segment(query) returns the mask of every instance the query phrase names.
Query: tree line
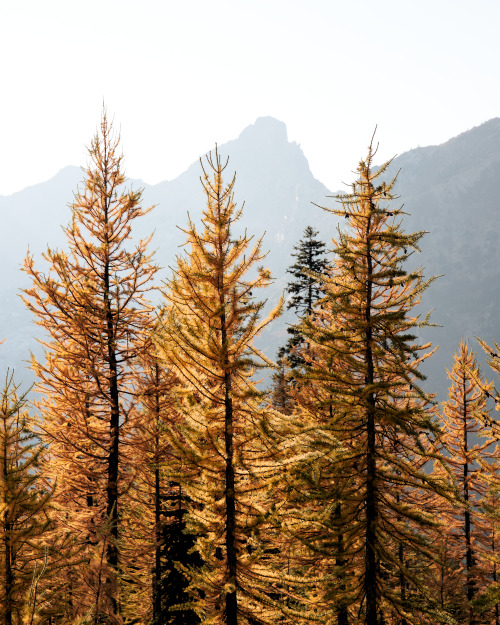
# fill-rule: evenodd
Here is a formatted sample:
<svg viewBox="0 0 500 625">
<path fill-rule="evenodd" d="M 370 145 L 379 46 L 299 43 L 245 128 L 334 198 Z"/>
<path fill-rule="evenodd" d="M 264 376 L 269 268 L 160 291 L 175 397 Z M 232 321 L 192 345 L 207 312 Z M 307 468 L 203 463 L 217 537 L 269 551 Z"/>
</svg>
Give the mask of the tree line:
<svg viewBox="0 0 500 625">
<path fill-rule="evenodd" d="M 375 169 L 372 143 L 349 192 L 336 196 L 337 206 L 324 208 L 342 221 L 330 252 L 310 226 L 296 247 L 286 302 L 297 316 L 275 364 L 256 348 L 255 339 L 284 310 L 285 298 L 265 317 L 261 293 L 272 281 L 260 240 L 233 231 L 243 212 L 234 199 L 235 181 L 217 148 L 201 162 L 201 181 L 206 203 L 199 225 L 188 219 L 185 250 L 177 256 L 157 309 L 149 299 L 158 270 L 146 239 L 131 245 L 133 222 L 152 209 L 142 207 L 141 191 L 127 189 L 118 138 L 104 111 L 100 127 L 89 148 L 90 164 L 72 202 L 66 250 L 47 249 L 41 261 L 28 254 L 23 268 L 33 281 L 22 297 L 43 331 L 44 356 L 30 362 L 36 376 L 37 399 L 31 404 L 11 374 L 7 377 L 0 404 L 0 616 L 4 625 L 128 624 L 161 625 L 248 625 L 326 623 L 330 625 L 499 624 L 500 587 L 497 581 L 500 466 L 499 429 L 491 408 L 500 404 L 495 385 L 484 377 L 467 342 L 462 341 L 451 364 L 448 400 L 439 406 L 423 387 L 422 362 L 433 355 L 432 346 L 418 342 L 418 330 L 433 323 L 417 311 L 423 291 L 432 283 L 419 268 L 408 270 L 424 232 L 405 233 L 393 181 L 383 180 L 388 163 Z M 480 341 L 494 372 L 500 372 L 500 348 Z M 269 390 L 256 382 L 262 369 L 274 371 Z"/>
</svg>

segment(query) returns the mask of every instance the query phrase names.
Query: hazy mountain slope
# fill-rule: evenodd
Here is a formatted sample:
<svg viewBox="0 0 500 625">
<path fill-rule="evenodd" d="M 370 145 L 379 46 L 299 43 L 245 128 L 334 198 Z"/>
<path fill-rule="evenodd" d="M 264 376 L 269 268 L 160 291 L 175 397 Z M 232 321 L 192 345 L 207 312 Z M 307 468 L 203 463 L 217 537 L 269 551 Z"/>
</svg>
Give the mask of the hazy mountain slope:
<svg viewBox="0 0 500 625">
<path fill-rule="evenodd" d="M 497 229 L 500 225 L 500 208 L 496 190 L 500 161 L 500 119 L 494 119 L 441 145 L 415 149 L 396 158 L 390 167 L 388 177 L 400 170 L 396 188 L 409 214 L 403 221 L 405 231 L 424 230 L 430 232 L 423 239 L 422 254 L 414 256 L 415 264 L 424 266 L 426 276 L 446 274 L 432 285 L 424 298 L 422 310 L 435 309 L 433 320 L 443 326 L 422 332 L 422 336 L 441 346 L 426 368 L 429 377 L 427 388 L 443 397 L 447 387 L 446 372 L 461 336 L 469 337 L 476 350 L 475 334 L 491 342 L 500 336 L 499 306 L 500 302 L 500 250 L 496 243 Z M 336 218 L 311 204 L 334 205 L 330 192 L 312 176 L 306 158 L 297 144 L 288 142 L 285 124 L 271 118 L 260 118 L 236 139 L 220 147 L 222 156 L 230 156 L 227 179 L 237 170 L 235 201 L 240 204 L 245 201 L 244 214 L 239 226 L 257 237 L 266 232 L 263 248 L 270 251 L 265 261 L 277 279 L 267 296 L 274 304 L 288 282 L 286 269 L 291 263 L 290 253 L 308 224 L 318 228 L 322 239 L 329 243 L 337 224 Z M 17 290 L 26 285 L 26 277 L 18 270 L 29 246 L 37 259 L 47 246 L 61 247 L 65 241 L 60 225 L 68 223 L 70 212 L 67 206 L 84 174 L 78 167 L 67 167 L 47 182 L 0 199 L 0 208 L 5 236 L 0 253 L 0 336 L 8 340 L 0 348 L 1 369 L 11 366 L 19 367 L 35 344 L 32 336 L 39 333 L 17 296 Z M 174 180 L 154 185 L 133 181 L 133 187 L 144 186 L 144 204 L 158 204 L 150 214 L 137 222 L 136 236 L 145 236 L 155 230 L 152 247 L 157 249 L 157 261 L 163 267 L 158 282 L 167 276 L 185 236 L 177 227 L 186 225 L 188 211 L 195 223 L 199 221 L 204 202 L 200 181 L 201 167 L 197 160 L 186 172 Z M 261 346 L 271 358 L 285 341 L 288 315 L 271 327 L 261 341 Z M 19 378 L 32 379 L 24 371 Z"/>
<path fill-rule="evenodd" d="M 406 230 L 425 230 L 429 233 L 422 239 L 422 254 L 415 258 L 416 263 L 423 265 L 427 276 L 445 274 L 430 287 L 423 299 L 423 309 L 436 308 L 431 318 L 443 327 L 428 330 L 422 334 L 440 348 L 439 352 L 429 360 L 425 370 L 429 377 L 428 387 L 437 392 L 448 385 L 445 369 L 451 367 L 452 356 L 462 336 L 469 339 L 473 350 L 480 349 L 474 336 L 478 336 L 491 343 L 495 340 L 500 341 L 500 248 L 497 243 L 500 226 L 500 200 L 498 192 L 498 177 L 500 170 L 500 119 L 495 118 L 441 145 L 416 149 L 402 155 L 394 160 L 389 171 L 390 175 L 400 169 L 396 189 L 410 214 L 404 221 Z"/>
</svg>

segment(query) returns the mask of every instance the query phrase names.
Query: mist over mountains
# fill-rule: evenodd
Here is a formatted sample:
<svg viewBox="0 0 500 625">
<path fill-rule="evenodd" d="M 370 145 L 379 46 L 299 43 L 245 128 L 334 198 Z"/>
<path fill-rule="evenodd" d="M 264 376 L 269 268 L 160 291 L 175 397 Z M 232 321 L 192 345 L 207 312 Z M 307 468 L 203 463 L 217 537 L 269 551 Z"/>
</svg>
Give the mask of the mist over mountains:
<svg viewBox="0 0 500 625">
<path fill-rule="evenodd" d="M 490 343 L 500 339 L 500 320 L 497 312 L 500 304 L 500 251 L 496 243 L 500 214 L 496 188 L 500 162 L 500 119 L 494 119 L 441 145 L 414 149 L 394 159 L 388 171 L 387 179 L 399 171 L 396 190 L 409 215 L 402 221 L 405 231 L 424 230 L 429 233 L 422 240 L 422 253 L 413 257 L 415 265 L 424 267 L 426 276 L 443 274 L 424 295 L 421 311 L 435 308 L 431 319 L 442 326 L 422 331 L 421 338 L 439 346 L 439 351 L 426 363 L 427 389 L 443 398 L 447 388 L 446 370 L 461 337 L 468 338 L 474 350 L 479 349 L 473 336 L 478 336 Z M 288 141 L 285 124 L 266 116 L 245 129 L 238 138 L 219 147 L 220 155 L 229 157 L 226 180 L 236 171 L 235 200 L 239 205 L 245 203 L 242 219 L 237 226 L 258 238 L 264 234 L 263 249 L 270 250 L 264 264 L 271 269 L 276 283 L 260 297 L 268 298 L 270 306 L 276 302 L 288 282 L 287 267 L 292 263 L 291 252 L 308 224 L 319 230 L 321 238 L 329 245 L 338 225 L 338 219 L 314 205 L 333 206 L 335 200 L 326 196 L 335 194 L 313 177 L 300 146 Z M 8 367 L 16 369 L 16 380 L 30 384 L 33 379 L 25 364 L 31 350 L 41 353 L 33 337 L 41 335 L 17 294 L 30 283 L 20 269 L 28 248 L 35 255 L 36 264 L 41 266 L 41 253 L 48 247 L 65 248 L 65 238 L 60 226 L 69 223 L 70 211 L 68 205 L 84 175 L 79 167 L 66 167 L 50 180 L 0 199 L 4 236 L 0 254 L 0 338 L 7 338 L 0 348 L 0 365 L 3 375 Z M 137 180 L 129 181 L 134 188 L 143 187 L 144 205 L 157 205 L 150 213 L 135 224 L 135 236 L 144 237 L 155 231 L 151 249 L 157 249 L 156 259 L 161 268 L 158 284 L 167 277 L 185 238 L 181 228 L 187 223 L 187 214 L 198 224 L 205 202 L 199 178 L 203 170 L 197 160 L 178 178 L 151 186 Z M 260 346 L 271 359 L 287 339 L 286 324 L 293 320 L 289 313 L 271 326 L 261 339 Z"/>
</svg>

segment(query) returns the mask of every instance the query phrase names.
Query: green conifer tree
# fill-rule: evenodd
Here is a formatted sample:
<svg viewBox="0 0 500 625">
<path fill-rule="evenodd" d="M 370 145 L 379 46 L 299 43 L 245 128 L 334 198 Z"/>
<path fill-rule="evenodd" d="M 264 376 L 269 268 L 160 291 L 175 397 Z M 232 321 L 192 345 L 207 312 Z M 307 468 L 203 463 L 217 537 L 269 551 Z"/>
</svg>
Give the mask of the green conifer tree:
<svg viewBox="0 0 500 625">
<path fill-rule="evenodd" d="M 158 559 L 154 572 L 158 574 L 157 599 L 157 619 L 153 624 L 172 625 L 196 625 L 200 623 L 200 619 L 196 612 L 189 607 L 193 600 L 193 589 L 189 589 L 189 569 L 200 569 L 203 564 L 199 554 L 195 548 L 196 536 L 187 531 L 185 516 L 187 512 L 187 501 L 182 492 L 182 485 L 177 482 L 170 482 L 170 494 L 164 496 L 162 511 L 163 522 L 160 529 L 160 539 Z"/>
<path fill-rule="evenodd" d="M 308 225 L 304 232 L 303 238 L 294 247 L 295 252 L 291 256 L 296 258 L 296 262 L 288 268 L 287 272 L 293 276 L 294 280 L 289 282 L 286 290 L 291 296 L 287 303 L 287 309 L 293 309 L 300 320 L 311 313 L 316 302 L 322 295 L 321 281 L 316 277 L 327 272 L 329 264 L 325 257 L 326 245 L 317 238 L 318 231 Z M 286 329 L 291 335 L 284 349 L 287 358 L 292 368 L 299 366 L 303 362 L 300 353 L 300 349 L 303 343 L 303 338 L 300 332 L 300 326 L 294 325 Z"/>
</svg>

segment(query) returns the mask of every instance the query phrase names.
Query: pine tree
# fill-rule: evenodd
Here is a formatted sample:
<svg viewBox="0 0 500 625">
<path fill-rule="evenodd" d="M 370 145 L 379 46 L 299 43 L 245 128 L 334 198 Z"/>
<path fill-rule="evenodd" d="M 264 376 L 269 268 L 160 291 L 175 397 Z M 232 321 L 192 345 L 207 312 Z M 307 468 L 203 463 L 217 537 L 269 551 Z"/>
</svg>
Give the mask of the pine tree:
<svg viewBox="0 0 500 625">
<path fill-rule="evenodd" d="M 199 617 L 194 610 L 189 607 L 193 600 L 193 590 L 189 588 L 189 575 L 187 571 L 194 569 L 200 569 L 203 563 L 198 552 L 195 548 L 196 536 L 187 531 L 185 516 L 187 512 L 187 501 L 182 492 L 182 485 L 177 482 L 170 482 L 170 494 L 164 497 L 162 513 L 164 521 L 161 527 L 160 545 L 157 564 L 155 568 L 158 578 L 158 583 L 156 589 L 156 596 L 158 605 L 156 623 L 168 625 L 196 625 L 201 622 Z"/>
<path fill-rule="evenodd" d="M 332 269 L 320 279 L 323 297 L 301 324 L 301 332 L 310 347 L 304 353 L 304 371 L 299 376 L 304 418 L 310 428 L 317 422 L 330 438 L 325 438 L 325 465 L 320 473 L 311 466 L 308 479 L 315 484 L 316 493 L 297 484 L 296 488 L 310 499 L 311 515 L 295 528 L 295 536 L 302 534 L 310 546 L 324 551 L 323 566 L 338 571 L 323 594 L 326 609 L 330 609 L 339 623 L 360 623 L 374 625 L 396 618 L 401 622 L 436 622 L 440 618 L 426 592 L 421 575 L 415 575 L 406 563 L 409 559 L 420 561 L 420 572 L 432 558 L 432 517 L 420 508 L 420 498 L 427 492 L 438 492 L 451 497 L 445 481 L 434 478 L 425 471 L 426 460 L 437 456 L 426 442 L 439 434 L 429 399 L 417 383 L 424 377 L 418 368 L 429 346 L 416 343 L 415 328 L 430 323 L 411 314 L 431 280 L 424 280 L 422 270 L 407 272 L 404 265 L 412 251 L 419 250 L 418 243 L 423 233 L 404 234 L 399 218 L 403 212 L 385 203 L 395 199 L 392 191 L 394 183 L 379 182 L 389 163 L 372 172 L 373 150 L 370 144 L 367 158 L 360 163 L 351 193 L 338 196 L 343 208 L 326 209 L 344 220 L 348 228 L 333 243 L 336 257 Z M 343 450 L 342 462 L 326 461 L 340 442 Z M 320 528 L 313 541 L 309 535 L 311 528 Z M 321 544 L 330 544 L 329 558 Z M 407 584 L 412 588 L 411 597 L 405 595 Z"/>
<path fill-rule="evenodd" d="M 88 549 L 89 565 L 80 573 L 87 578 L 80 582 L 80 596 L 68 594 L 77 614 L 92 606 L 96 617 L 99 610 L 112 616 L 119 613 L 118 580 L 120 565 L 120 497 L 127 487 L 126 480 L 123 442 L 130 428 L 131 404 L 130 392 L 133 384 L 133 365 L 143 350 L 151 308 L 144 295 L 156 270 L 147 253 L 147 240 L 140 241 L 130 253 L 124 248 L 130 237 L 133 220 L 149 211 L 141 206 L 141 192 L 123 190 L 122 156 L 118 152 L 118 141 L 104 111 L 100 127 L 89 148 L 90 162 L 82 190 L 78 190 L 71 205 L 71 224 L 64 229 L 69 247 L 68 253 L 48 249 L 44 257 L 49 266 L 48 275 L 36 269 L 33 258 L 27 255 L 24 268 L 33 281 L 33 286 L 26 290 L 25 302 L 49 336 L 43 343 L 46 349 L 46 362 L 33 360 L 32 366 L 38 377 L 37 387 L 44 395 L 39 404 L 43 417 L 44 440 L 50 443 L 54 478 L 58 480 L 58 502 L 68 510 L 65 523 Z M 90 594 L 84 588 L 94 588 Z"/>
<path fill-rule="evenodd" d="M 293 309 L 300 319 L 306 317 L 312 312 L 314 304 L 322 295 L 321 283 L 317 276 L 326 273 L 329 265 L 325 256 L 326 246 L 322 241 L 317 239 L 318 231 L 309 226 L 305 229 L 303 237 L 294 248 L 295 252 L 291 255 L 296 258 L 296 262 L 287 269 L 288 273 L 292 274 L 295 280 L 288 283 L 286 291 L 292 296 L 287 303 L 287 309 Z M 291 336 L 284 349 L 291 366 L 295 368 L 302 363 L 300 349 L 303 343 L 303 338 L 300 332 L 300 326 L 293 325 L 286 330 Z"/>
<path fill-rule="evenodd" d="M 287 303 L 287 309 L 293 308 L 299 317 L 303 317 L 311 313 L 314 305 L 322 296 L 321 282 L 313 274 L 325 274 L 328 268 L 328 262 L 324 257 L 326 250 L 326 245 L 321 241 L 317 239 L 318 231 L 309 226 L 305 229 L 303 237 L 294 248 L 295 252 L 291 255 L 297 259 L 295 263 L 288 268 L 287 272 L 294 276 L 295 281 L 288 283 L 287 290 L 292 296 Z"/>
<path fill-rule="evenodd" d="M 34 421 L 27 411 L 25 395 L 19 395 L 12 376 L 8 374 L 0 399 L 0 598 L 0 615 L 2 625 L 16 625 L 21 623 L 23 614 L 29 609 L 29 592 L 34 578 L 44 559 L 42 541 L 50 526 L 48 511 L 52 490 L 48 487 L 39 465 L 44 449 L 34 430 Z"/>
<path fill-rule="evenodd" d="M 234 176 L 227 186 L 222 183 L 225 167 L 216 148 L 215 156 L 207 155 L 207 170 L 203 164 L 202 184 L 208 202 L 202 218 L 203 229 L 199 232 L 191 221 L 186 231 L 189 249 L 184 257 L 178 257 L 174 274 L 168 285 L 162 317 L 163 326 L 156 338 L 161 359 L 183 382 L 177 389 L 182 413 L 182 427 L 172 429 L 172 444 L 176 446 L 182 472 L 171 479 L 179 482 L 190 503 L 186 519 L 189 531 L 198 536 L 196 546 L 203 561 L 202 570 L 190 569 L 194 590 L 198 596 L 194 606 L 203 623 L 234 625 L 254 619 L 260 623 L 275 622 L 274 611 L 269 615 L 262 605 L 269 602 L 268 592 L 270 581 L 261 575 L 267 555 L 261 552 L 257 538 L 259 521 L 269 503 L 264 496 L 264 477 L 271 465 L 258 425 L 262 417 L 261 396 L 250 379 L 258 364 L 253 339 L 279 312 L 281 304 L 264 321 L 258 321 L 264 304 L 253 299 L 254 290 L 269 285 L 270 272 L 260 267 L 255 277 L 247 278 L 247 271 L 262 259 L 260 239 L 249 252 L 250 239 L 246 234 L 235 238 L 231 230 L 242 214 L 233 201 Z"/>
</svg>

